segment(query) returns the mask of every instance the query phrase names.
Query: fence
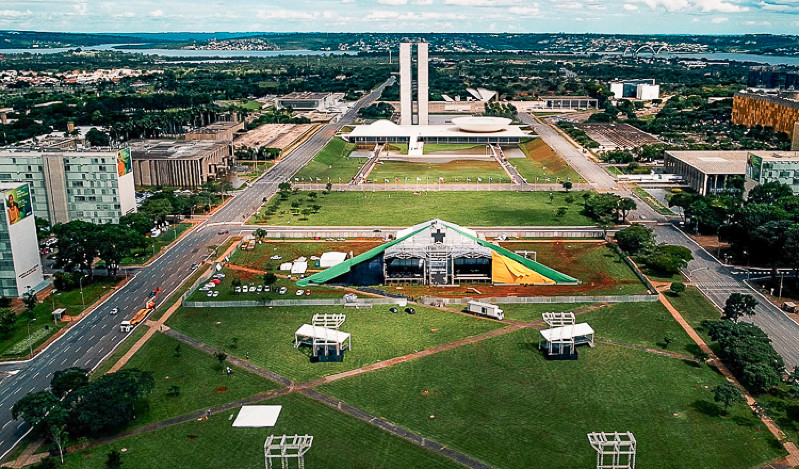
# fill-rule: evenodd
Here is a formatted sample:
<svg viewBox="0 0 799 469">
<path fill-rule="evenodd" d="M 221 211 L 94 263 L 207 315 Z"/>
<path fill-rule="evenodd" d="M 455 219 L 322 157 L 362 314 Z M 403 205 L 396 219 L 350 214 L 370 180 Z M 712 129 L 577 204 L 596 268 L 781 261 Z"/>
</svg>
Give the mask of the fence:
<svg viewBox="0 0 799 469">
<path fill-rule="evenodd" d="M 478 298 L 464 297 L 445 298 L 426 296 L 421 297 L 420 301 L 425 304 L 435 305 L 436 304 L 448 305 L 453 304 L 465 304 L 469 301 L 474 300 L 487 303 L 500 304 L 545 304 L 570 303 L 645 303 L 658 301 L 658 295 L 614 295 L 612 296 L 551 296 L 517 297 L 513 296 L 505 297 L 482 297 Z"/>
<path fill-rule="evenodd" d="M 403 307 L 407 305 L 407 298 L 360 298 L 353 302 L 345 302 L 343 298 L 328 298 L 324 299 L 302 299 L 252 300 L 230 301 L 198 301 L 184 302 L 183 306 L 189 308 L 212 308 L 235 307 L 242 308 L 265 307 L 315 306 L 345 306 L 357 308 L 364 307 L 370 307 L 376 305 L 394 305 Z"/>
</svg>

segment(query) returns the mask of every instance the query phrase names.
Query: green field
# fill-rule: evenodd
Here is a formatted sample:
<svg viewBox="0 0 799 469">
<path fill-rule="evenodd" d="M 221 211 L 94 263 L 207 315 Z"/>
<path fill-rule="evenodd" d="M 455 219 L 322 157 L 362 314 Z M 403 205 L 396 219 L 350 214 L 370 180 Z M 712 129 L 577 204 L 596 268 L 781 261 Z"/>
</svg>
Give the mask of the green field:
<svg viewBox="0 0 799 469">
<path fill-rule="evenodd" d="M 347 183 L 355 176 L 360 168 L 367 160 L 366 158 L 352 158 L 348 156 L 355 148 L 355 144 L 350 144 L 339 138 L 334 138 L 304 167 L 294 176 L 301 181 L 315 181 L 318 177 L 322 183 L 326 183 L 329 178 L 332 183 Z"/>
<path fill-rule="evenodd" d="M 377 184 L 387 183 L 401 185 L 405 183 L 414 184 L 424 183 L 429 184 L 433 187 L 439 182 L 439 178 L 444 178 L 445 183 L 481 184 L 486 190 L 489 183 L 510 183 L 510 178 L 496 161 L 464 160 L 454 160 L 454 161 L 438 163 L 432 162 L 423 162 L 415 163 L 411 162 L 387 161 L 377 164 L 367 178 Z M 482 178 L 482 182 L 477 180 Z"/>
<path fill-rule="evenodd" d="M 309 434 L 314 436 L 313 446 L 305 457 L 306 468 L 353 468 L 357 469 L 402 468 L 456 469 L 461 466 L 429 450 L 424 449 L 375 427 L 297 394 L 291 394 L 260 403 L 283 406 L 275 428 L 231 428 L 232 418 L 238 411 L 227 412 L 212 416 L 209 420 L 193 421 L 128 438 L 90 450 L 69 454 L 65 469 L 96 469 L 104 467 L 107 454 L 114 449 L 123 451 L 121 459 L 123 469 L 149 469 L 155 467 L 175 469 L 218 468 L 264 468 L 263 444 L 268 435 L 297 434 Z"/>
<path fill-rule="evenodd" d="M 596 457 L 585 436 L 592 431 L 632 431 L 638 440 L 638 466 L 653 469 L 681 467 L 689 460 L 691 467 L 729 469 L 757 467 L 785 454 L 776 441 L 746 406 L 740 404 L 730 410 L 730 417 L 722 417 L 709 389 L 725 380 L 708 367 L 697 367 L 677 359 L 600 343 L 593 350 L 582 346 L 578 361 L 548 361 L 537 351 L 538 331 L 524 330 L 379 371 L 322 386 L 318 389 L 349 403 L 498 468 L 556 467 L 561 468 L 593 467 Z"/>
<path fill-rule="evenodd" d="M 279 385 L 260 376 L 233 366 L 233 373 L 228 378 L 217 358 L 182 343 L 180 357 L 175 356 L 175 347 L 181 342 L 157 332 L 146 343 L 123 368 L 128 369 L 134 368 L 152 372 L 156 386 L 147 398 L 148 405 L 144 411 L 138 413 L 134 425 L 142 425 L 214 406 L 278 388 Z M 177 386 L 181 389 L 177 397 L 166 394 L 171 386 Z M 234 353 L 235 349 L 228 352 Z"/>
<path fill-rule="evenodd" d="M 572 304 L 564 303 L 553 303 L 551 304 L 502 304 L 501 307 L 503 309 L 506 319 L 529 322 L 541 320 L 543 312 L 568 312 L 580 308 L 590 306 L 590 303 L 576 303 Z"/>
<path fill-rule="evenodd" d="M 539 138 L 519 145 L 526 157 L 525 159 L 515 158 L 508 160 L 529 183 L 556 183 L 559 177 L 561 181 L 565 181 L 571 178 L 572 183 L 581 183 L 585 182 L 563 159 Z M 538 182 L 535 178 L 539 178 Z M 548 177 L 550 181 L 546 180 Z"/>
<path fill-rule="evenodd" d="M 390 313 L 387 306 L 377 306 L 372 309 L 356 310 L 340 307 L 233 308 L 182 308 L 171 317 L 167 325 L 218 348 L 227 348 L 229 353 L 241 356 L 248 352 L 253 363 L 300 382 L 364 366 L 376 362 L 489 331 L 502 326 L 498 323 L 468 316 L 421 307 L 416 308 L 416 314 Z M 347 313 L 347 319 L 340 329 L 352 334 L 352 350 L 345 353 L 344 361 L 339 363 L 310 363 L 308 348 L 293 349 L 294 332 L 302 325 L 310 322 L 314 313 Z M 229 348 L 233 337 L 239 338 L 236 351 Z"/>
<path fill-rule="evenodd" d="M 258 216 L 260 221 L 271 225 L 332 226 L 408 226 L 438 218 L 465 226 L 587 226 L 595 223 L 582 213 L 582 204 L 575 202 L 569 207 L 564 200 L 568 194 L 561 192 L 553 192 L 554 201 L 550 203 L 548 192 L 441 192 L 429 191 L 420 193 L 402 192 L 334 192 L 320 196 L 315 203 L 322 207 L 318 213 L 312 213 L 306 216 L 299 213 L 293 213 L 289 207 L 293 201 L 305 201 L 305 194 L 299 193 L 290 195 L 289 199 L 280 203 L 280 208 L 274 215 L 266 216 L 267 206 L 276 204 L 280 197 L 274 197 Z M 559 207 L 568 207 L 566 214 L 561 217 L 556 214 Z M 577 201 L 581 200 L 582 192 L 571 192 L 572 197 Z"/>
</svg>

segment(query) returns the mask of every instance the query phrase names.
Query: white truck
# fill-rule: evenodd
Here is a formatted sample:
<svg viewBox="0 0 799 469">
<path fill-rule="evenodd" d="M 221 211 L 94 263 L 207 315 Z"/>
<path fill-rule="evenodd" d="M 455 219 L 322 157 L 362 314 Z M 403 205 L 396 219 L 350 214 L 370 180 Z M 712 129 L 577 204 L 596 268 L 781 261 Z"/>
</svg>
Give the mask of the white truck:
<svg viewBox="0 0 799 469">
<path fill-rule="evenodd" d="M 468 302 L 467 307 L 467 311 L 475 314 L 499 320 L 504 320 L 504 311 L 497 306 L 488 303 L 484 303 L 472 300 Z"/>
</svg>

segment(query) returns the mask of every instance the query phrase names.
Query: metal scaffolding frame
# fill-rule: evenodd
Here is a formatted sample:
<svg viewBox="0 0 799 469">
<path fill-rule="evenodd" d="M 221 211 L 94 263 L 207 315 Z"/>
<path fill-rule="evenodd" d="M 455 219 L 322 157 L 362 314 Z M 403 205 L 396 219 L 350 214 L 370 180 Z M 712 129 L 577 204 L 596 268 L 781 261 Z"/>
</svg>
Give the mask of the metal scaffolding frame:
<svg viewBox="0 0 799 469">
<path fill-rule="evenodd" d="M 296 468 L 301 469 L 305 469 L 304 456 L 311 448 L 313 441 L 313 436 L 307 435 L 295 435 L 290 436 L 286 435 L 279 436 L 271 435 L 267 438 L 264 444 L 264 449 L 265 465 L 266 469 L 274 469 L 278 467 L 274 464 L 279 460 L 281 469 L 291 469 L 291 460 L 296 460 Z"/>
<path fill-rule="evenodd" d="M 596 432 L 587 434 L 589 442 L 597 453 L 597 469 L 634 469 L 636 456 L 637 443 L 634 435 L 630 432 Z"/>
<path fill-rule="evenodd" d="M 573 312 L 546 312 L 542 314 L 543 321 L 551 327 L 558 327 L 567 325 L 571 325 L 575 324 L 575 316 Z"/>
</svg>

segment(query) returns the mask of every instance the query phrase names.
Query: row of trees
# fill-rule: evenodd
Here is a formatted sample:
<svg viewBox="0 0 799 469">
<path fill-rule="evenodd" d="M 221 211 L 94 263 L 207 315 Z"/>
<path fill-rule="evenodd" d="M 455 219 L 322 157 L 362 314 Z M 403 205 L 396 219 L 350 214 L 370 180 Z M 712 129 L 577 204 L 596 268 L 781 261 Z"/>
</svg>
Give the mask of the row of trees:
<svg viewBox="0 0 799 469">
<path fill-rule="evenodd" d="M 658 274 L 671 275 L 678 273 L 683 268 L 693 259 L 691 251 L 687 248 L 681 246 L 662 244 L 657 244 L 652 229 L 638 224 L 634 224 L 616 233 L 615 239 L 620 248 L 631 255 L 635 256 L 637 260 Z"/>
<path fill-rule="evenodd" d="M 584 202 L 584 213 L 597 221 L 600 226 L 604 226 L 611 225 L 615 223 L 626 223 L 626 218 L 629 213 L 637 208 L 635 201 L 630 198 L 621 196 L 614 194 L 604 194 L 587 192 L 583 194 Z"/>
<path fill-rule="evenodd" d="M 49 389 L 29 393 L 12 406 L 12 418 L 22 419 L 43 436 L 58 452 L 63 463 L 64 450 L 68 441 L 86 436 L 101 436 L 116 432 L 128 425 L 135 417 L 137 404 L 154 388 L 154 381 L 151 373 L 135 369 L 123 370 L 102 376 L 90 382 L 88 370 L 77 368 L 69 368 L 54 373 Z"/>
</svg>

